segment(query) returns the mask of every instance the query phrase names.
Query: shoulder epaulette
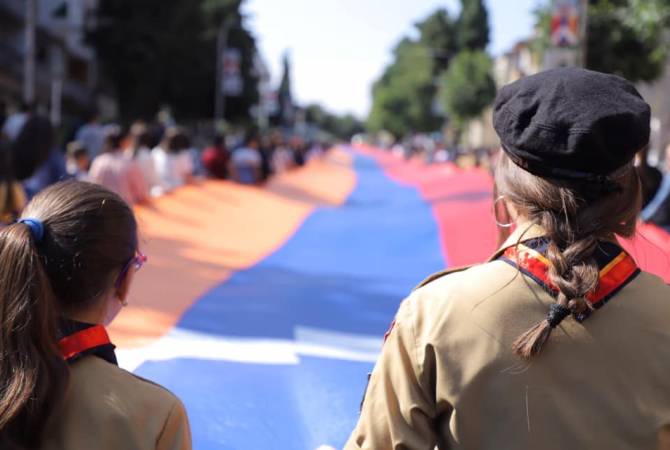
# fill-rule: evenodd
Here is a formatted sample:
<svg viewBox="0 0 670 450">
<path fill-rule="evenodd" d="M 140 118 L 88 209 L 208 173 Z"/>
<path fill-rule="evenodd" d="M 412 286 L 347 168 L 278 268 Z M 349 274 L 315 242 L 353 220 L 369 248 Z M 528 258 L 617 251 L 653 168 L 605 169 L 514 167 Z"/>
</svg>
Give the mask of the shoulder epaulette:
<svg viewBox="0 0 670 450">
<path fill-rule="evenodd" d="M 444 276 L 454 273 L 464 271 L 474 266 L 475 265 L 467 265 L 453 268 L 449 268 L 433 274 L 429 276 L 416 286 L 413 290 L 416 290 L 427 285 L 432 282 Z"/>
</svg>

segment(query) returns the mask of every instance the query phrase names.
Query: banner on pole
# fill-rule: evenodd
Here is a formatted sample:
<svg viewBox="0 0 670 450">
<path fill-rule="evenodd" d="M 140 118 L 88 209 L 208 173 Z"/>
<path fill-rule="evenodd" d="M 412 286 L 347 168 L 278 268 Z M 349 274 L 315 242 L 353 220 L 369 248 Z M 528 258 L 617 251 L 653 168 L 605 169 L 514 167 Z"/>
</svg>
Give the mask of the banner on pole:
<svg viewBox="0 0 670 450">
<path fill-rule="evenodd" d="M 221 90 L 224 95 L 233 97 L 241 95 L 243 90 L 244 85 L 241 73 L 241 53 L 239 49 L 233 48 L 228 48 L 224 50 L 222 60 L 222 67 Z"/>
<path fill-rule="evenodd" d="M 552 5 L 550 33 L 551 41 L 554 46 L 563 48 L 566 47 L 574 47 L 579 45 L 581 37 L 580 34 L 580 22 L 581 8 L 579 0 L 553 0 Z"/>
</svg>

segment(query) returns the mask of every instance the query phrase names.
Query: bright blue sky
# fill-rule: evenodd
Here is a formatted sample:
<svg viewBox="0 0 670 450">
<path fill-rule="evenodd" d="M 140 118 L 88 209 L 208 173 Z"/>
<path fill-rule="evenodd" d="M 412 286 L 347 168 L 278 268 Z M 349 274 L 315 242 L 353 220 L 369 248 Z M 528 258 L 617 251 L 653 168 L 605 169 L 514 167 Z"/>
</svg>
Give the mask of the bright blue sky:
<svg viewBox="0 0 670 450">
<path fill-rule="evenodd" d="M 269 66 L 275 80 L 279 79 L 281 56 L 286 49 L 290 50 L 293 67 L 293 85 L 294 95 L 299 103 L 317 102 L 338 113 L 352 112 L 363 118 L 370 108 L 370 87 L 391 60 L 391 50 L 400 39 L 412 31 L 412 25 L 443 5 L 454 15 L 459 10 L 460 0 L 247 0 L 244 9 L 249 16 L 248 23 L 258 39 L 258 45 Z M 533 26 L 532 11 L 539 0 L 487 0 L 491 30 L 490 52 L 495 55 L 507 51 L 517 40 L 530 36 Z"/>
</svg>

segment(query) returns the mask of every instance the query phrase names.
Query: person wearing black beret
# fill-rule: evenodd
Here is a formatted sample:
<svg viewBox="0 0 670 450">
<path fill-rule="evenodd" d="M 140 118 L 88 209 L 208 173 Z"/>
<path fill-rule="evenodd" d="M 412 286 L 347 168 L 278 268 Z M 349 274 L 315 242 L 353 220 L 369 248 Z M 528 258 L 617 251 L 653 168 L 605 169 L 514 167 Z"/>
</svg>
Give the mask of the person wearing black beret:
<svg viewBox="0 0 670 450">
<path fill-rule="evenodd" d="M 466 268 L 447 270 L 429 277 L 401 304 L 368 385 L 358 423 L 345 449 L 587 450 L 670 449 L 670 288 L 661 279 L 640 270 L 632 257 L 617 242 L 634 234 L 640 207 L 640 182 L 632 162 L 636 153 L 649 144 L 650 108 L 631 83 L 620 77 L 577 68 L 561 68 L 526 77 L 500 89 L 493 106 L 493 123 L 503 147 L 494 178 L 499 195 L 494 204 L 507 210 L 512 222 L 497 225 L 514 231 L 488 262 Z"/>
</svg>

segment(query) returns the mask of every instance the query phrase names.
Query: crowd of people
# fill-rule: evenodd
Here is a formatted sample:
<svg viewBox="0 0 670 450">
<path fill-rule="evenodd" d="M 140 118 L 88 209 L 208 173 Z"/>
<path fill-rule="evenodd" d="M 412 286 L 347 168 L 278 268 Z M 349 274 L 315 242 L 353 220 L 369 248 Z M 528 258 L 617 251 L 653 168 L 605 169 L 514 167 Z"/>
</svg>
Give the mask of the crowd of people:
<svg viewBox="0 0 670 450">
<path fill-rule="evenodd" d="M 369 373 L 358 421 L 344 449 L 574 449 L 670 449 L 670 415 L 668 405 L 670 353 L 670 289 L 663 279 L 642 270 L 616 239 L 634 236 L 641 210 L 652 219 L 668 202 L 670 180 L 648 165 L 644 150 L 650 144 L 650 108 L 631 83 L 619 77 L 575 68 L 559 68 L 523 78 L 501 89 L 494 102 L 493 124 L 501 142 L 494 178 L 497 200 L 507 213 L 495 222 L 508 236 L 492 259 L 469 267 L 451 268 L 429 276 L 402 301 L 387 333 L 374 369 Z M 189 182 L 199 161 L 215 174 L 246 184 L 258 184 L 274 171 L 288 170 L 321 152 L 294 141 L 285 146 L 282 136 L 250 132 L 229 154 L 221 137 L 197 159 L 187 132 L 175 126 L 166 127 L 154 136 L 154 125 L 136 122 L 124 133 L 120 127 L 89 122 L 67 147 L 67 160 L 53 144 L 54 132 L 48 120 L 25 110 L 7 119 L 0 156 L 5 219 L 12 224 L 0 228 L 0 371 L 0 449 L 82 450 L 86 449 L 191 450 L 192 444 L 186 408 L 172 392 L 120 369 L 106 328 L 127 303 L 135 275 L 147 260 L 139 245 L 137 222 L 129 203 L 140 202 Z M 96 182 L 48 183 L 67 176 Z M 21 202 L 34 195 L 24 209 Z"/>
<path fill-rule="evenodd" d="M 308 141 L 300 136 L 279 129 L 263 132 L 254 129 L 214 135 L 211 139 L 193 134 L 169 120 L 152 122 L 136 121 L 125 129 L 117 124 L 102 124 L 97 113 L 92 113 L 62 148 L 55 143 L 55 131 L 47 119 L 32 112 L 30 107 L 23 107 L 0 123 L 0 144 L 7 149 L 1 169 L 0 202 L 0 220 L 6 224 L 16 218 L 27 201 L 42 190 L 58 181 L 72 179 L 97 183 L 117 193 L 129 204 L 142 204 L 200 178 L 226 179 L 246 185 L 261 185 L 272 176 L 302 166 L 309 160 L 320 156 L 325 149 L 321 143 Z M 193 144 L 208 140 L 210 144 L 200 148 Z"/>
<path fill-rule="evenodd" d="M 456 145 L 449 145 L 440 133 L 433 134 L 415 133 L 404 138 L 397 140 L 385 133 L 381 133 L 372 141 L 375 146 L 386 149 L 399 157 L 406 159 L 418 158 L 428 164 L 453 163 L 462 167 L 481 167 L 490 171 L 492 175 L 497 160 L 500 155 L 500 147 L 467 149 Z M 641 190 L 643 210 L 640 215 L 641 220 L 658 226 L 670 232 L 670 142 L 665 149 L 665 158 L 657 165 L 650 164 L 649 147 L 636 153 L 635 164 L 641 183 Z M 370 140 L 361 134 L 353 138 L 355 143 L 362 143 Z"/>
</svg>

